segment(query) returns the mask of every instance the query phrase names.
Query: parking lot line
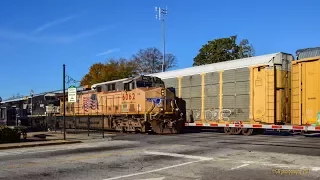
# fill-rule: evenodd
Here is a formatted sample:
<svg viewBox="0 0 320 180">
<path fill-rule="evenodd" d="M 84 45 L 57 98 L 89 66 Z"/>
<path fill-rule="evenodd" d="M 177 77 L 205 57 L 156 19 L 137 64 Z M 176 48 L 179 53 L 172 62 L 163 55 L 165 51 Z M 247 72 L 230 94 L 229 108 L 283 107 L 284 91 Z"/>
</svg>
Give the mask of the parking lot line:
<svg viewBox="0 0 320 180">
<path fill-rule="evenodd" d="M 211 158 L 200 156 L 187 155 L 174 153 L 159 152 L 151 151 L 145 151 L 143 152 L 147 154 L 158 155 L 169 156 L 176 157 L 187 158 L 192 159 L 207 160 L 213 160 L 213 158 Z"/>
<path fill-rule="evenodd" d="M 137 173 L 126 175 L 110 178 L 104 179 L 105 180 L 114 180 L 123 178 L 130 177 L 134 176 L 147 174 L 160 171 L 173 168 L 182 166 L 187 165 L 194 163 L 200 162 L 202 161 L 206 161 L 204 160 L 196 160 L 198 161 L 194 161 L 178 164 L 174 165 L 161 168 L 148 171 Z"/>
<path fill-rule="evenodd" d="M 231 170 L 233 170 L 241 168 L 249 165 L 250 164 L 244 164 L 237 166 L 230 169 Z"/>
</svg>

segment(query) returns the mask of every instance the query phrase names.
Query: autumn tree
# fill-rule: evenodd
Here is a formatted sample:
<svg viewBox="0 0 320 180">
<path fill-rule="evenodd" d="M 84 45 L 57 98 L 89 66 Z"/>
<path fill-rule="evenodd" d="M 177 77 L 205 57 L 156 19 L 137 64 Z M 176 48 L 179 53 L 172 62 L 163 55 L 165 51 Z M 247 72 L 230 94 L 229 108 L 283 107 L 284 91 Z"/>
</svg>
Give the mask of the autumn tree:
<svg viewBox="0 0 320 180">
<path fill-rule="evenodd" d="M 236 43 L 237 38 L 236 34 L 235 36 L 231 36 L 226 38 L 221 38 L 210 41 L 209 40 L 207 44 L 203 45 L 198 54 L 194 59 L 194 61 L 193 66 L 197 66 L 207 64 L 215 63 L 220 62 L 237 59 L 243 58 L 250 57 L 254 56 L 254 49 L 247 39 L 245 39 L 241 40 L 239 44 Z"/>
<path fill-rule="evenodd" d="M 96 63 L 92 65 L 89 69 L 89 71 L 82 79 L 80 83 L 82 85 L 90 85 L 102 82 L 108 81 L 125 78 L 135 74 L 135 71 L 136 67 L 134 62 L 123 58 L 119 58 L 121 59 L 110 59 L 105 63 Z"/>
<path fill-rule="evenodd" d="M 151 47 L 152 48 L 141 49 L 135 54 L 132 57 L 132 59 L 137 66 L 137 73 L 142 74 L 146 74 L 153 73 L 162 72 L 163 54 L 157 48 Z M 165 54 L 164 72 L 176 66 L 177 61 L 176 56 L 170 53 Z"/>
</svg>

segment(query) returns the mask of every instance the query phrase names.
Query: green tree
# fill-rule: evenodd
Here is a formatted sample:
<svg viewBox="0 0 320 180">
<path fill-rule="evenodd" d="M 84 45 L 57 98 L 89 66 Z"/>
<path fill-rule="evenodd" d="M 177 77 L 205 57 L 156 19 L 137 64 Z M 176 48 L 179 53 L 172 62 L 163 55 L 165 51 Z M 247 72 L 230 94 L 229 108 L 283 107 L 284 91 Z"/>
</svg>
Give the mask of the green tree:
<svg viewBox="0 0 320 180">
<path fill-rule="evenodd" d="M 255 54 L 253 46 L 248 43 L 250 42 L 246 39 L 241 40 L 239 44 L 236 43 L 237 37 L 236 35 L 225 38 L 223 38 L 215 39 L 202 46 L 202 47 L 199 51 L 198 55 L 194 58 L 194 61 L 193 66 L 197 66 L 207 64 L 215 63 L 220 62 L 237 59 L 249 57 L 251 57 Z"/>
</svg>

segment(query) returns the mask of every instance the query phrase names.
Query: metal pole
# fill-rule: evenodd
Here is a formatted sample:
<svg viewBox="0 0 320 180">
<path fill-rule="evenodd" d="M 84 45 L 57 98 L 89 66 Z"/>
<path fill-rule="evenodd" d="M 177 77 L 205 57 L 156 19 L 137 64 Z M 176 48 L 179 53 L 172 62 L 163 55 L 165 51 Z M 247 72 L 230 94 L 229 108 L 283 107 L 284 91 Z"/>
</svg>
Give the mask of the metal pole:
<svg viewBox="0 0 320 180">
<path fill-rule="evenodd" d="M 88 136 L 89 138 L 90 125 L 90 117 L 88 113 L 88 122 L 87 126 L 88 130 Z"/>
<path fill-rule="evenodd" d="M 65 127 L 66 129 L 65 113 L 65 108 L 66 110 L 65 105 L 65 64 L 63 64 L 63 119 L 64 127 L 63 125 L 64 133 L 64 140 L 66 140 L 66 131 Z"/>
<path fill-rule="evenodd" d="M 164 72 L 165 60 L 165 22 L 163 17 L 162 22 L 162 30 L 163 34 L 162 32 L 163 36 L 163 59 L 162 68 L 162 72 Z"/>
<path fill-rule="evenodd" d="M 165 20 L 164 16 L 168 14 L 168 10 L 166 6 L 166 9 L 163 9 L 159 7 L 155 7 L 155 11 L 157 12 L 156 17 L 157 19 L 162 20 L 162 28 L 163 44 L 163 57 L 162 68 L 162 72 L 164 72 L 165 60 Z"/>
<path fill-rule="evenodd" d="M 104 113 L 102 116 L 102 133 L 104 139 Z"/>
</svg>

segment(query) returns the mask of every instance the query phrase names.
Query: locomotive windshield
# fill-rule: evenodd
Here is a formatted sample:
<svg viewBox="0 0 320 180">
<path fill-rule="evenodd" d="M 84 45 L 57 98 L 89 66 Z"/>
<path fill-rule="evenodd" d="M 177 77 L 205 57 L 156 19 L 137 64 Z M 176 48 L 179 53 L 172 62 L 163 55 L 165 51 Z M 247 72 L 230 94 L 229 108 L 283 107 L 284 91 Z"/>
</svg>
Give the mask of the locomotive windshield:
<svg viewBox="0 0 320 180">
<path fill-rule="evenodd" d="M 164 83 L 161 79 L 157 77 L 145 76 L 140 76 L 126 82 L 124 82 L 124 90 L 129 91 L 136 88 L 155 87 L 164 87 Z"/>
<path fill-rule="evenodd" d="M 144 76 L 142 76 L 137 79 L 136 80 L 136 84 L 138 88 L 141 87 L 164 87 L 164 83 L 160 78 L 156 77 Z"/>
</svg>

